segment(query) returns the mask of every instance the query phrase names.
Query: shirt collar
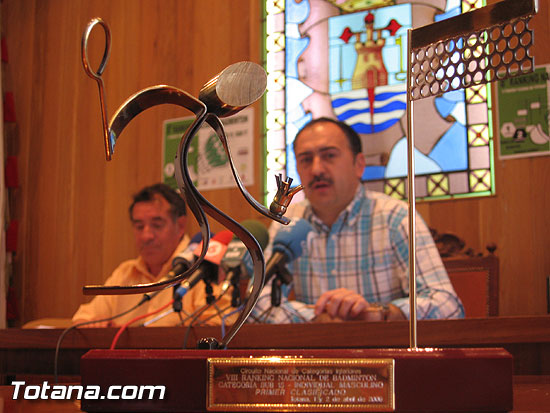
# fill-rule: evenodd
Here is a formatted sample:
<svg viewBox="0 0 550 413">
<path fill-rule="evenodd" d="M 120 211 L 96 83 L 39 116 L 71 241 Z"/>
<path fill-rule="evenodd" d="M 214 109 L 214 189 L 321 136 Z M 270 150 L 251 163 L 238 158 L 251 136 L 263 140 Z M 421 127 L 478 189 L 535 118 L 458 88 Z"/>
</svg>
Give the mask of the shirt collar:
<svg viewBox="0 0 550 413">
<path fill-rule="evenodd" d="M 366 191 L 363 184 L 359 184 L 354 197 L 344 210 L 341 212 L 332 226 L 332 229 L 336 230 L 340 230 L 341 227 L 347 223 L 347 225 L 353 225 L 359 216 L 361 210 L 361 206 L 365 198 Z M 319 232 L 329 232 L 332 230 L 316 216 L 308 200 L 308 205 L 303 216 L 315 226 Z"/>
</svg>

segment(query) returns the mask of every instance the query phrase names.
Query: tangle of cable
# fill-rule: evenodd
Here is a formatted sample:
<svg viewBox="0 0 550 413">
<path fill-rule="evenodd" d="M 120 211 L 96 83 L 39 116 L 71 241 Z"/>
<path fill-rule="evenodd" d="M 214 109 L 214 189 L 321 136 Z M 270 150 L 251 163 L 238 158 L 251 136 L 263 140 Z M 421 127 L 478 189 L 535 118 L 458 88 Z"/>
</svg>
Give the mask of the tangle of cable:
<svg viewBox="0 0 550 413">
<path fill-rule="evenodd" d="M 210 304 L 206 304 L 194 313 L 192 319 L 187 327 L 184 338 L 183 347 L 186 350 L 190 333 L 193 325 L 200 315 L 210 307 L 213 306 L 217 309 L 217 313 L 207 319 L 207 320 L 217 315 L 219 315 L 222 319 L 222 313 L 219 309 L 216 304 L 223 296 L 228 290 L 226 290 L 221 294 Z"/>
<path fill-rule="evenodd" d="M 59 352 L 61 344 L 65 336 L 72 330 L 82 326 L 95 323 L 108 322 L 123 316 L 133 311 L 139 307 L 144 303 L 150 300 L 150 296 L 146 295 L 139 303 L 127 310 L 123 312 L 113 316 L 104 319 L 87 321 L 73 325 L 65 329 L 61 334 L 58 339 L 56 344 L 56 348 L 54 358 L 54 381 L 57 385 L 58 381 L 58 368 Z"/>
<path fill-rule="evenodd" d="M 128 326 L 139 320 L 150 316 L 158 313 L 159 312 L 172 305 L 173 301 L 172 299 L 171 301 L 162 306 L 155 310 L 149 313 L 138 316 L 130 320 L 121 326 L 115 335 L 111 344 L 110 349 L 111 350 L 115 349 L 117 343 L 122 333 L 126 330 Z"/>
<path fill-rule="evenodd" d="M 221 335 L 222 337 L 225 336 L 225 320 L 232 315 L 242 310 L 243 306 L 244 305 L 240 305 L 232 311 L 226 314 L 221 317 Z"/>
</svg>

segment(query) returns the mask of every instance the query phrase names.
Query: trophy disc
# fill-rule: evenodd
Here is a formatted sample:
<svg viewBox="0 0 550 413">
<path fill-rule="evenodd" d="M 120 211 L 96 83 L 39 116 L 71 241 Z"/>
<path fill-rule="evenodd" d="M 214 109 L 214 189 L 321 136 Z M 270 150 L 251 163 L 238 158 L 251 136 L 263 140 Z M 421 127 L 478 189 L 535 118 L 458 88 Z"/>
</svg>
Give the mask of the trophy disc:
<svg viewBox="0 0 550 413">
<path fill-rule="evenodd" d="M 199 93 L 199 100 L 206 104 L 209 113 L 215 114 L 219 117 L 225 117 L 233 115 L 259 99 L 263 94 L 266 88 L 267 80 L 267 76 L 265 71 L 260 65 L 250 62 L 238 62 L 227 67 L 220 73 L 205 84 Z"/>
</svg>

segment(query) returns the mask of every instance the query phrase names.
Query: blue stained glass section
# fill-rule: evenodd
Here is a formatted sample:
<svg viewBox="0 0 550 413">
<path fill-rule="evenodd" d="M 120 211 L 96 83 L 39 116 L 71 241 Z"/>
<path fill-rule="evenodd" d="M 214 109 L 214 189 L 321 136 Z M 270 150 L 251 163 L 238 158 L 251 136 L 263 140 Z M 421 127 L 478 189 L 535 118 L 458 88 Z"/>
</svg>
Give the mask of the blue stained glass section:
<svg viewBox="0 0 550 413">
<path fill-rule="evenodd" d="M 287 112 L 289 109 L 293 111 L 296 106 L 301 106 L 300 102 L 302 102 L 309 96 L 313 93 L 313 90 L 302 82 L 295 78 L 291 77 L 287 77 L 286 100 L 287 98 Z"/>
<path fill-rule="evenodd" d="M 461 6 L 450 9 L 444 13 L 435 16 L 434 19 L 437 23 L 437 21 L 441 21 L 458 15 L 461 14 Z"/>
<path fill-rule="evenodd" d="M 347 44 L 349 45 L 344 45 L 339 48 L 333 48 L 329 49 L 329 72 L 332 77 L 329 84 L 329 93 L 333 93 L 350 90 L 352 89 L 352 83 L 351 81 L 357 58 L 353 44 Z"/>
<path fill-rule="evenodd" d="M 436 97 L 435 100 L 435 105 L 437 110 L 441 116 L 445 118 L 454 110 L 456 103 L 457 102 L 450 101 L 442 97 Z"/>
<path fill-rule="evenodd" d="M 407 176 L 407 142 L 406 138 L 401 138 L 395 145 L 390 156 L 386 169 L 385 178 L 394 178 Z M 424 174 L 441 173 L 441 167 L 431 159 L 422 153 L 415 149 L 415 174 Z"/>
<path fill-rule="evenodd" d="M 386 167 L 382 166 L 367 166 L 365 168 L 361 179 L 364 180 L 375 180 L 382 179 L 384 178 L 385 174 Z"/>
<path fill-rule="evenodd" d="M 384 122 L 373 124 L 366 124 L 361 122 L 357 122 L 352 125 L 354 130 L 359 133 L 363 133 L 367 134 L 381 132 L 387 129 L 392 126 L 399 121 L 399 118 L 394 118 Z M 341 120 L 339 116 L 340 121 Z"/>
<path fill-rule="evenodd" d="M 331 17 L 328 19 L 329 65 L 329 92 L 334 112 L 338 119 L 347 123 L 358 133 L 369 134 L 381 132 L 396 124 L 406 111 L 405 77 L 404 72 L 406 65 L 406 31 L 411 27 L 412 11 L 410 3 Z M 372 32 L 369 32 L 376 45 L 366 42 L 369 28 L 365 21 L 366 15 L 371 15 L 373 19 Z M 367 82 L 372 82 L 369 91 L 374 98 L 372 102 L 367 97 Z"/>
<path fill-rule="evenodd" d="M 447 0 L 445 10 L 449 11 L 448 10 L 458 7 L 460 8 L 462 3 L 462 0 Z"/>
<path fill-rule="evenodd" d="M 463 102 L 457 102 L 452 112 L 451 111 L 451 116 L 455 119 L 457 123 L 459 123 L 463 125 L 466 125 L 466 116 L 465 103 Z"/>
<path fill-rule="evenodd" d="M 388 26 L 391 20 L 395 20 L 401 27 L 391 36 L 389 30 L 382 30 L 381 35 L 385 43 L 382 53 L 385 68 L 388 72 L 388 84 L 402 83 L 406 79 L 404 75 L 406 68 L 406 32 L 411 27 L 412 17 L 411 4 L 404 4 L 376 9 L 372 9 L 367 12 L 357 12 L 329 18 L 329 75 L 330 80 L 329 93 L 351 90 L 352 86 L 351 82 L 342 83 L 343 79 L 351 79 L 357 62 L 357 52 L 355 46 L 356 37 L 351 37 L 346 44 L 340 37 L 347 28 L 354 33 L 361 33 L 361 41 L 364 42 L 366 38 L 364 17 L 370 12 L 375 18 L 374 30 L 382 29 Z M 397 75 L 403 72 L 403 77 L 397 80 Z"/>
<path fill-rule="evenodd" d="M 456 102 L 460 102 L 464 101 L 465 97 L 464 91 L 465 90 L 462 89 L 458 90 L 444 93 L 442 97 L 446 100 Z"/>
<path fill-rule="evenodd" d="M 374 113 L 380 113 L 389 112 L 395 110 L 406 110 L 406 103 L 397 101 L 394 101 L 380 107 L 375 107 Z M 342 106 L 350 103 L 355 102 L 355 100 L 346 98 L 339 98 L 332 101 L 333 107 L 338 108 Z M 376 96 L 374 101 L 385 100 L 381 98 L 383 95 L 391 97 L 401 95 L 401 93 L 384 93 Z M 368 112 L 368 108 L 367 110 L 350 110 L 346 112 L 353 116 L 359 112 Z M 368 101 L 368 99 L 356 99 L 359 100 Z M 345 118 L 350 117 L 349 115 L 346 115 Z"/>
<path fill-rule="evenodd" d="M 287 113 L 286 134 L 287 138 L 286 153 L 286 170 L 287 176 L 293 178 L 292 186 L 298 186 L 301 182 L 300 178 L 297 172 L 295 156 L 293 150 L 293 143 L 297 132 L 303 128 L 308 123 L 312 120 L 312 114 L 304 111 L 302 105 L 297 105 L 293 111 Z"/>
<path fill-rule="evenodd" d="M 301 37 L 299 32 L 298 25 L 302 23 L 309 17 L 310 11 L 310 6 L 309 1 L 305 0 L 297 2 L 294 0 L 287 0 L 285 14 L 285 25 L 286 39 L 285 43 L 286 69 L 286 83 L 285 90 L 286 94 L 285 98 L 286 102 L 286 125 L 285 129 L 286 137 L 286 166 L 287 176 L 294 178 L 293 184 L 299 185 L 300 180 L 296 170 L 296 163 L 293 151 L 292 146 L 296 133 L 307 123 L 312 119 L 311 114 L 306 114 L 301 103 L 313 92 L 309 87 L 299 80 L 297 65 L 300 56 L 309 45 L 310 40 L 306 37 Z"/>
<path fill-rule="evenodd" d="M 401 120 L 406 113 L 406 31 L 411 27 L 414 4 L 403 4 L 348 13 L 342 10 L 338 14 L 312 21 L 323 8 L 319 3 L 330 3 L 326 0 L 286 0 L 285 20 L 286 50 L 285 74 L 286 78 L 285 94 L 286 144 L 287 175 L 294 179 L 293 184 L 299 184 L 292 144 L 298 131 L 313 118 L 316 111 L 306 113 L 302 104 L 309 96 L 316 97 L 320 92 L 303 83 L 298 72 L 298 61 L 310 45 L 320 41 L 328 42 L 328 67 L 321 70 L 328 70 L 328 92 L 331 99 L 334 116 L 350 125 L 363 136 L 384 131 Z M 449 120 L 449 128 L 427 154 L 415 150 L 415 174 L 426 175 L 444 172 L 469 171 L 467 129 L 467 116 L 464 90 L 458 90 L 433 98 L 433 106 L 438 115 Z M 407 141 L 402 137 L 390 150 L 390 158 L 387 166 L 370 165 L 365 168 L 361 179 L 368 181 L 405 177 L 407 173 Z M 386 75 L 379 78 L 377 85 L 368 89 L 362 75 L 365 56 L 373 51 L 363 49 L 367 36 L 365 17 L 369 13 L 374 16 L 374 41 L 380 40 L 384 43 L 376 58 L 382 63 Z M 434 21 L 440 21 L 459 15 L 462 11 L 462 0 L 444 0 L 444 12 L 435 12 Z M 310 34 L 301 33 L 303 27 L 310 27 L 328 21 L 328 37 L 310 38 Z M 319 70 L 318 63 L 308 54 L 308 58 L 301 62 L 308 69 Z M 391 20 L 402 26 L 393 33 L 386 29 Z M 427 4 L 442 6 L 438 0 L 427 0 Z"/>
<path fill-rule="evenodd" d="M 467 150 L 466 127 L 456 121 L 448 130 L 434 147 L 429 156 L 436 161 L 441 166 L 444 171 L 451 171 L 464 170 L 468 168 Z"/>
<path fill-rule="evenodd" d="M 286 170 L 287 176 L 293 178 L 292 187 L 297 186 L 301 183 L 300 177 L 297 172 L 296 163 L 292 146 L 292 144 L 288 144 L 286 148 Z"/>
<path fill-rule="evenodd" d="M 287 0 L 286 3 L 285 18 L 287 23 L 291 23 L 298 24 L 303 23 L 308 17 L 310 13 L 310 6 L 308 0 L 299 1 L 297 2 L 293 0 Z"/>
<path fill-rule="evenodd" d="M 390 85 L 377 87 L 374 99 L 374 103 L 370 102 L 365 89 L 360 89 L 334 94 L 331 96 L 334 112 L 338 119 L 347 123 L 355 130 L 359 133 L 369 134 L 383 131 L 397 123 L 401 117 L 405 114 L 406 108 L 406 93 L 404 84 L 398 85 Z"/>
<path fill-rule="evenodd" d="M 369 12 L 375 16 L 375 29 L 383 29 L 395 18 L 402 27 L 395 33 L 398 35 L 406 34 L 407 29 L 411 27 L 411 4 L 404 4 L 400 5 L 392 6 L 376 9 L 372 9 L 367 12 L 360 12 L 329 18 L 329 47 L 338 44 L 343 44 L 343 42 L 339 37 L 347 26 L 354 32 L 359 32 L 364 31 L 365 27 L 364 19 Z M 383 32 L 382 37 L 389 36 L 389 33 Z"/>
<path fill-rule="evenodd" d="M 302 107 L 303 116 L 293 122 L 297 127 L 298 132 L 300 130 L 308 123 L 312 120 L 312 114 L 310 113 L 306 113 Z"/>
<path fill-rule="evenodd" d="M 298 39 L 287 37 L 286 40 L 286 76 L 289 77 L 298 78 L 298 71 L 297 66 L 298 58 L 309 45 L 309 38 L 304 38 Z"/>
</svg>

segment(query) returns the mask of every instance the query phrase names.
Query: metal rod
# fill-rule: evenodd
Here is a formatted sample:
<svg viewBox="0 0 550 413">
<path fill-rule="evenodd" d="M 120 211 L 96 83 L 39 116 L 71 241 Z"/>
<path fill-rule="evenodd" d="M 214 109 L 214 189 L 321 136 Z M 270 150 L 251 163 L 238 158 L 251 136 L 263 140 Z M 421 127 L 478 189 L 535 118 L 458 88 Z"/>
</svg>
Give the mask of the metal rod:
<svg viewBox="0 0 550 413">
<path fill-rule="evenodd" d="M 416 260 L 415 229 L 415 178 L 414 155 L 414 134 L 413 111 L 413 102 L 411 94 L 412 87 L 411 83 L 412 71 L 411 62 L 412 58 L 411 37 L 412 31 L 410 28 L 407 33 L 407 47 L 408 51 L 407 62 L 407 138 L 408 177 L 409 225 L 409 294 L 410 316 L 410 329 L 409 333 L 410 339 L 410 349 L 417 349 L 417 328 L 416 295 L 416 268 L 415 264 Z"/>
</svg>

